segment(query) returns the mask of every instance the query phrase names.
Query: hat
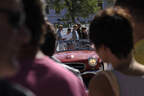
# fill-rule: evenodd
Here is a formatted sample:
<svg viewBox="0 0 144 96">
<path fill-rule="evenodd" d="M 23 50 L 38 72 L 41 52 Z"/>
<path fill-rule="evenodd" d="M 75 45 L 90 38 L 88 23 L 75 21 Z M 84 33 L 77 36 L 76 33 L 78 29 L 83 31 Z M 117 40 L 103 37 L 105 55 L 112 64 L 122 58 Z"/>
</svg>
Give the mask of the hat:
<svg viewBox="0 0 144 96">
<path fill-rule="evenodd" d="M 74 25 L 73 26 L 73 27 L 77 27 L 77 24 L 76 24 Z"/>
<path fill-rule="evenodd" d="M 59 25 L 59 27 L 63 27 L 63 25 Z"/>
<path fill-rule="evenodd" d="M 86 29 L 86 26 L 84 25 L 81 26 L 82 29 Z"/>
</svg>

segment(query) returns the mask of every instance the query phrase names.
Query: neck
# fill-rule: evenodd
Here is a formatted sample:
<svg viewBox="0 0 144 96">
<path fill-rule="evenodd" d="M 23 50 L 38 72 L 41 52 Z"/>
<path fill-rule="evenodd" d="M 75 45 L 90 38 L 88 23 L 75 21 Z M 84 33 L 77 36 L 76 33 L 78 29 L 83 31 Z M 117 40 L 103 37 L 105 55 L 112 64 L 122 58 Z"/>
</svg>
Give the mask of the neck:
<svg viewBox="0 0 144 96">
<path fill-rule="evenodd" d="M 126 58 L 124 58 L 120 59 L 116 57 L 111 59 L 114 59 L 110 61 L 113 61 L 111 62 L 114 69 L 123 73 L 129 69 L 131 65 L 132 60 L 132 56 L 130 53 L 129 56 Z"/>
<path fill-rule="evenodd" d="M 131 53 L 126 59 L 118 59 L 117 62 L 113 62 L 112 66 L 113 65 L 119 65 L 117 66 L 113 66 L 115 70 L 116 70 L 122 73 L 127 75 L 138 76 L 144 75 L 144 66 L 143 65 L 138 63 L 133 57 Z"/>
</svg>

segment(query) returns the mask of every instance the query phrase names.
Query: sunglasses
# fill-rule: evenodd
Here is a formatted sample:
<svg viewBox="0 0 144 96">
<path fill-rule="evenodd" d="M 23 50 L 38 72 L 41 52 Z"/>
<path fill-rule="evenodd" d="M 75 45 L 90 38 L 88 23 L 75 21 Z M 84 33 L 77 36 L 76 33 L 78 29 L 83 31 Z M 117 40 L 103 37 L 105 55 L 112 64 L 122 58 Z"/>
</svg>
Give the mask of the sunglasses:
<svg viewBox="0 0 144 96">
<path fill-rule="evenodd" d="M 22 12 L 17 12 L 6 9 L 0 9 L 0 13 L 3 13 L 8 15 L 8 21 L 10 25 L 14 28 L 16 28 L 16 29 L 21 27 L 24 23 L 25 19 L 25 14 Z"/>
</svg>

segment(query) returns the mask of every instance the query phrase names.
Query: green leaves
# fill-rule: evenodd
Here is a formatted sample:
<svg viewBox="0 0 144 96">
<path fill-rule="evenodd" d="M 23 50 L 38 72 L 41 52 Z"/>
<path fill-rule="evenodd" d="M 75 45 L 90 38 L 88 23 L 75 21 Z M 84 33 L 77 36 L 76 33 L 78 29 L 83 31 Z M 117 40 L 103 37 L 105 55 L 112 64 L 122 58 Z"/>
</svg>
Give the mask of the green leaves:
<svg viewBox="0 0 144 96">
<path fill-rule="evenodd" d="M 87 18 L 85 17 L 89 17 L 89 15 L 94 14 L 101 8 L 98 6 L 98 0 L 47 0 L 47 3 L 49 7 L 55 9 L 56 13 L 60 13 L 61 10 L 65 8 L 67 9 L 67 13 L 66 13 L 64 18 L 66 18 L 70 20 L 72 20 L 72 22 L 75 22 L 75 18 L 82 17 Z"/>
</svg>

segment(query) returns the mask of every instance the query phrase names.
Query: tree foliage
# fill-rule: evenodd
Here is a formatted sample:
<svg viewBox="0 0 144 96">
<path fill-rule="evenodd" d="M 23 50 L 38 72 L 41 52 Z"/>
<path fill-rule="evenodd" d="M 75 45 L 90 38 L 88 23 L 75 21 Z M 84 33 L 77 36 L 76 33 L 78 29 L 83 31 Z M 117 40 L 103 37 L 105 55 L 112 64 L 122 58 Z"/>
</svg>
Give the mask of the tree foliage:
<svg viewBox="0 0 144 96">
<path fill-rule="evenodd" d="M 113 6 L 115 2 L 115 0 L 107 0 L 107 2 L 109 6 L 107 7 Z"/>
<path fill-rule="evenodd" d="M 75 18 L 82 17 L 86 18 L 87 17 L 92 14 L 96 13 L 98 9 L 99 10 L 100 8 L 98 6 L 98 1 L 101 1 L 99 0 L 46 0 L 47 2 L 47 6 L 48 4 L 49 8 L 51 8 L 55 9 L 56 13 L 60 13 L 61 10 L 65 8 L 66 10 L 67 8 L 66 18 L 67 18 L 73 21 L 74 22 L 75 22 Z"/>
</svg>

